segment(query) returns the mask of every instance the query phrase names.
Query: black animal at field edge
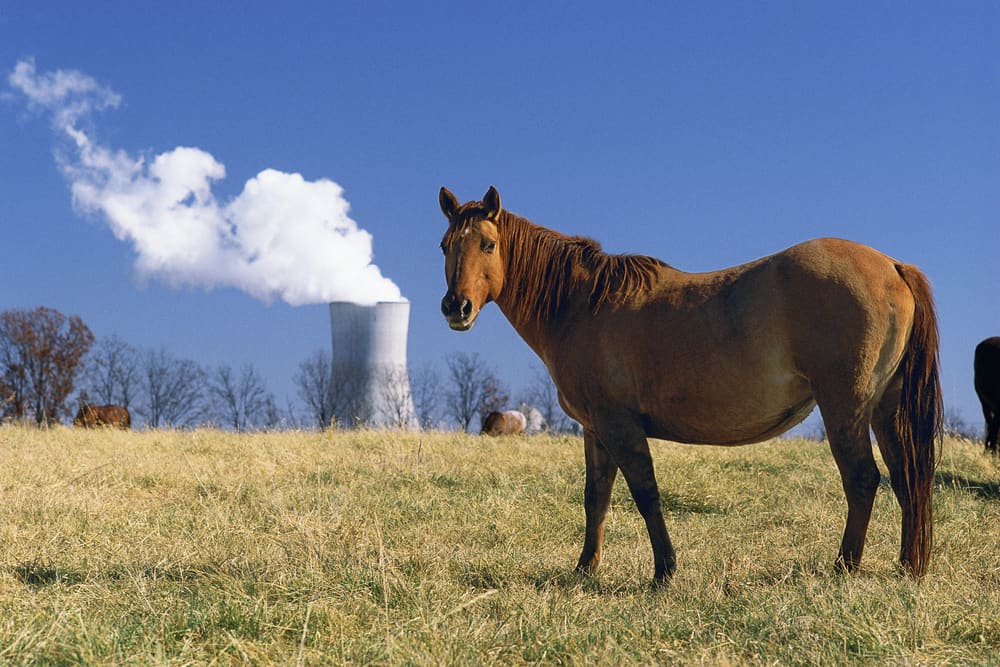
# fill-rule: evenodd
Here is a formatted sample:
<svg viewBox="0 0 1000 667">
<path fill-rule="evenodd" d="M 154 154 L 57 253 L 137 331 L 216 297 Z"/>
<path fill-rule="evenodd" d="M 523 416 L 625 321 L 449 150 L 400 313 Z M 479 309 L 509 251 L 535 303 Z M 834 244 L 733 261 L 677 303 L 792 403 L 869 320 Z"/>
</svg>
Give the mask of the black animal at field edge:
<svg viewBox="0 0 1000 667">
<path fill-rule="evenodd" d="M 985 428 L 985 450 L 994 454 L 1000 454 L 998 447 L 998 433 L 1000 433 L 1000 337 L 991 337 L 980 342 L 975 349 L 974 364 L 974 387 L 981 403 L 986 423 Z"/>
</svg>

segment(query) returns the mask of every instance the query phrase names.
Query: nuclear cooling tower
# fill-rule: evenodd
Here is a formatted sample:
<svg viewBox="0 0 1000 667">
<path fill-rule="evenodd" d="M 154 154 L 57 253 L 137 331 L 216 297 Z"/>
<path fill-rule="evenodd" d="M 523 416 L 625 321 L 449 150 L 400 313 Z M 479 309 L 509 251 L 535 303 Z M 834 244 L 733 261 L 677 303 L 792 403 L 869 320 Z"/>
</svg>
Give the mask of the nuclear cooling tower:
<svg viewBox="0 0 1000 667">
<path fill-rule="evenodd" d="M 409 302 L 380 302 L 372 306 L 343 302 L 332 302 L 330 306 L 332 341 L 332 387 L 333 411 L 338 424 L 350 427 L 359 425 L 379 427 L 413 429 L 418 427 L 408 377 L 406 355 L 409 307 Z"/>
</svg>

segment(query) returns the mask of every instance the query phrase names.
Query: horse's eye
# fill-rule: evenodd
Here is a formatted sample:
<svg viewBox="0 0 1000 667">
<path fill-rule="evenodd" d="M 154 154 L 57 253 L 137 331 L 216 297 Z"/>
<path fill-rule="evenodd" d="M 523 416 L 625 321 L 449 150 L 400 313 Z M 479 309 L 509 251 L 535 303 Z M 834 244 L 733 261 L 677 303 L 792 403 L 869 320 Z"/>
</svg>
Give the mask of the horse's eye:
<svg viewBox="0 0 1000 667">
<path fill-rule="evenodd" d="M 484 241 L 481 246 L 482 250 L 487 253 L 492 253 L 495 249 L 495 241 Z"/>
</svg>

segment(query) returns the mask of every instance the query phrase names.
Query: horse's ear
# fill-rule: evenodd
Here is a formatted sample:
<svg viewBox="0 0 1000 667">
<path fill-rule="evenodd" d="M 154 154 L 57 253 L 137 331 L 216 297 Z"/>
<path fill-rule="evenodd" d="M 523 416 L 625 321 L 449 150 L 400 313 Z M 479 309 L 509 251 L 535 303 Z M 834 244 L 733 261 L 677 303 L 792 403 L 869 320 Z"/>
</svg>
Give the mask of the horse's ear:
<svg viewBox="0 0 1000 667">
<path fill-rule="evenodd" d="M 491 185 L 489 189 L 482 199 L 482 203 L 486 213 L 486 219 L 496 222 L 501 211 L 501 203 L 500 196 L 495 187 Z"/>
<path fill-rule="evenodd" d="M 444 215 L 450 220 L 460 206 L 456 197 L 447 188 L 441 187 L 439 194 L 439 204 Z"/>
</svg>

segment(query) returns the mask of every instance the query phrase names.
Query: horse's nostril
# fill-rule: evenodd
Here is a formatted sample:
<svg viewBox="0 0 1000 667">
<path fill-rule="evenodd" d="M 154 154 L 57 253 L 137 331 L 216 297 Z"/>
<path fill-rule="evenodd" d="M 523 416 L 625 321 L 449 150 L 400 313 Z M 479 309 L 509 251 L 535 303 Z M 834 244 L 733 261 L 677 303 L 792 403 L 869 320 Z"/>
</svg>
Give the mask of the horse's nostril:
<svg viewBox="0 0 1000 667">
<path fill-rule="evenodd" d="M 471 316 L 473 311 L 473 304 L 469 299 L 461 298 L 457 294 L 449 293 L 441 300 L 441 310 L 445 317 L 450 318 L 457 316 L 464 320 L 468 320 Z"/>
</svg>

